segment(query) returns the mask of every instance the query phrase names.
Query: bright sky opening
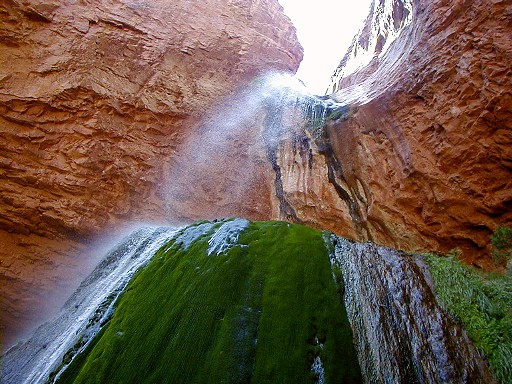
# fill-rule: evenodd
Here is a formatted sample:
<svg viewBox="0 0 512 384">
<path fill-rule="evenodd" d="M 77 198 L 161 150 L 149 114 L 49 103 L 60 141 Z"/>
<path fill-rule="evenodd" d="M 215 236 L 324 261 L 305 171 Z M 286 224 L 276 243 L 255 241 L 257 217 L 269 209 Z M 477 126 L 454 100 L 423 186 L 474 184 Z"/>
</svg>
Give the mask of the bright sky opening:
<svg viewBox="0 0 512 384">
<path fill-rule="evenodd" d="M 349 47 L 354 36 L 363 25 L 363 23 L 369 12 L 371 0 L 311 0 L 307 1 L 299 0 L 278 0 L 283 7 L 286 15 L 291 19 L 297 30 L 297 36 L 304 49 L 304 57 L 296 76 L 303 81 L 310 92 L 314 94 L 324 95 L 330 82 L 330 78 Z"/>
</svg>

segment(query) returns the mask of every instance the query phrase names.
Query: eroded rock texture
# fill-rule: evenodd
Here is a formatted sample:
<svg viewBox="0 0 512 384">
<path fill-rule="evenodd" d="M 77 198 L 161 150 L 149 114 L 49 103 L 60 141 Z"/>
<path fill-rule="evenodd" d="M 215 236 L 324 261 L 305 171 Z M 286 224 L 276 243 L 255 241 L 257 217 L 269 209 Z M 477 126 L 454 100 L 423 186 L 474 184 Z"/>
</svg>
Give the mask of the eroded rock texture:
<svg viewBox="0 0 512 384">
<path fill-rule="evenodd" d="M 395 0 L 375 2 L 365 27 L 355 41 L 333 77 L 333 99 L 358 107 L 350 120 L 328 125 L 326 134 L 317 143 L 305 142 L 304 150 L 313 147 L 313 162 L 284 149 L 280 166 L 287 169 L 285 195 L 297 212 L 313 210 L 307 214 L 309 224 L 362 240 L 369 239 L 398 249 L 447 251 L 458 246 L 467 262 L 487 266 L 489 237 L 496 226 L 512 223 L 512 44 L 512 4 L 508 1 L 450 1 Z"/>
<path fill-rule="evenodd" d="M 332 237 L 335 244 L 335 250 L 331 256 L 331 263 L 341 269 L 344 283 L 344 298 L 365 383 L 496 383 L 481 352 L 477 350 L 462 327 L 448 316 L 433 292 L 432 281 L 428 267 L 420 255 L 407 254 L 370 243 L 352 243 L 343 238 Z"/>
<path fill-rule="evenodd" d="M 6 347 L 32 319 L 30 313 L 40 313 L 54 305 L 40 299 L 68 286 L 80 271 L 81 259 L 76 256 L 85 251 L 92 236 L 131 220 L 164 220 L 166 216 L 162 184 L 169 181 L 169 162 L 177 148 L 193 131 L 198 118 L 219 99 L 250 80 L 261 71 L 272 69 L 294 71 L 301 59 L 302 52 L 293 27 L 276 0 L 129 1 L 123 0 L 73 1 L 5 0 L 0 5 L 2 24 L 0 35 L 0 108 L 1 112 L 0 169 L 1 196 L 0 211 L 0 283 L 2 287 L 2 346 Z M 268 203 L 250 211 L 254 218 L 268 216 Z"/>
</svg>

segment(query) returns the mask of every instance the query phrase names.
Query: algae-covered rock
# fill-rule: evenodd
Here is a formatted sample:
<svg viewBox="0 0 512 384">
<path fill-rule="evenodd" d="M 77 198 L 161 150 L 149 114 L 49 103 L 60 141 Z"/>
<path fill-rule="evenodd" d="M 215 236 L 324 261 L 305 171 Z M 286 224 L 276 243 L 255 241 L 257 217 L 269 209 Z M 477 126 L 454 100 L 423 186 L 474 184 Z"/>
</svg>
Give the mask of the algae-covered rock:
<svg viewBox="0 0 512 384">
<path fill-rule="evenodd" d="M 307 383 L 320 382 L 337 383 L 360 382 L 360 374 L 348 319 L 331 270 L 328 249 L 321 232 L 307 227 L 280 222 L 250 222 L 240 219 L 199 224 L 186 228 L 157 252 L 151 263 L 134 278 L 119 301 L 112 319 L 85 352 L 78 356 L 60 378 L 60 382 L 189 383 Z"/>
<path fill-rule="evenodd" d="M 462 383 L 510 383 L 510 345 L 511 293 L 509 276 L 484 276 L 451 260 L 431 255 L 415 255 L 369 243 L 359 243 L 301 225 L 275 221 L 253 222 L 239 218 L 198 222 L 183 229 L 161 228 L 141 229 L 118 243 L 68 301 L 59 317 L 38 329 L 34 336 L 2 355 L 2 383 L 72 383 Z M 126 263 L 130 268 L 117 268 Z"/>
</svg>

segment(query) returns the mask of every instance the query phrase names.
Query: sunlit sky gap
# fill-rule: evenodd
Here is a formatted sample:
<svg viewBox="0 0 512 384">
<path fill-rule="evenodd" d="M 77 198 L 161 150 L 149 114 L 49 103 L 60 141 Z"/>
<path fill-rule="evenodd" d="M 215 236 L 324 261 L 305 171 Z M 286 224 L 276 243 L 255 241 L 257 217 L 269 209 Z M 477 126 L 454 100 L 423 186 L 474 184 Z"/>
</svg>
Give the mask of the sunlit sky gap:
<svg viewBox="0 0 512 384">
<path fill-rule="evenodd" d="M 305 83 L 309 91 L 314 94 L 323 95 L 328 87 L 331 76 L 347 50 L 354 36 L 361 27 L 369 11 L 371 0 L 278 0 L 283 7 L 286 15 L 291 19 L 297 30 L 298 39 L 304 48 L 304 58 L 296 75 Z"/>
</svg>

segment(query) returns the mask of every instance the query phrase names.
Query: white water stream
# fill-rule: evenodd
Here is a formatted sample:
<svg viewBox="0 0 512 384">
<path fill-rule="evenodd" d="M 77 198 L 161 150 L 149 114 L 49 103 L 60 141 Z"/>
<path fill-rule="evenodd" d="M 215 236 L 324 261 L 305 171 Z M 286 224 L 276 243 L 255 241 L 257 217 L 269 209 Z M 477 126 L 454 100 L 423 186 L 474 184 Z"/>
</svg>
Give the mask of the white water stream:
<svg viewBox="0 0 512 384">
<path fill-rule="evenodd" d="M 40 326 L 29 340 L 19 343 L 4 354 L 2 358 L 2 366 L 1 383 L 6 384 L 26 384 L 46 382 L 48 377 L 61 363 L 66 352 L 75 346 L 79 350 L 83 350 L 99 330 L 101 326 L 111 316 L 116 298 L 124 289 L 136 271 L 148 262 L 158 249 L 175 235 L 178 229 L 165 227 L 143 227 L 122 240 L 117 246 L 108 253 L 91 274 L 81 284 L 66 303 L 54 320 Z"/>
</svg>

